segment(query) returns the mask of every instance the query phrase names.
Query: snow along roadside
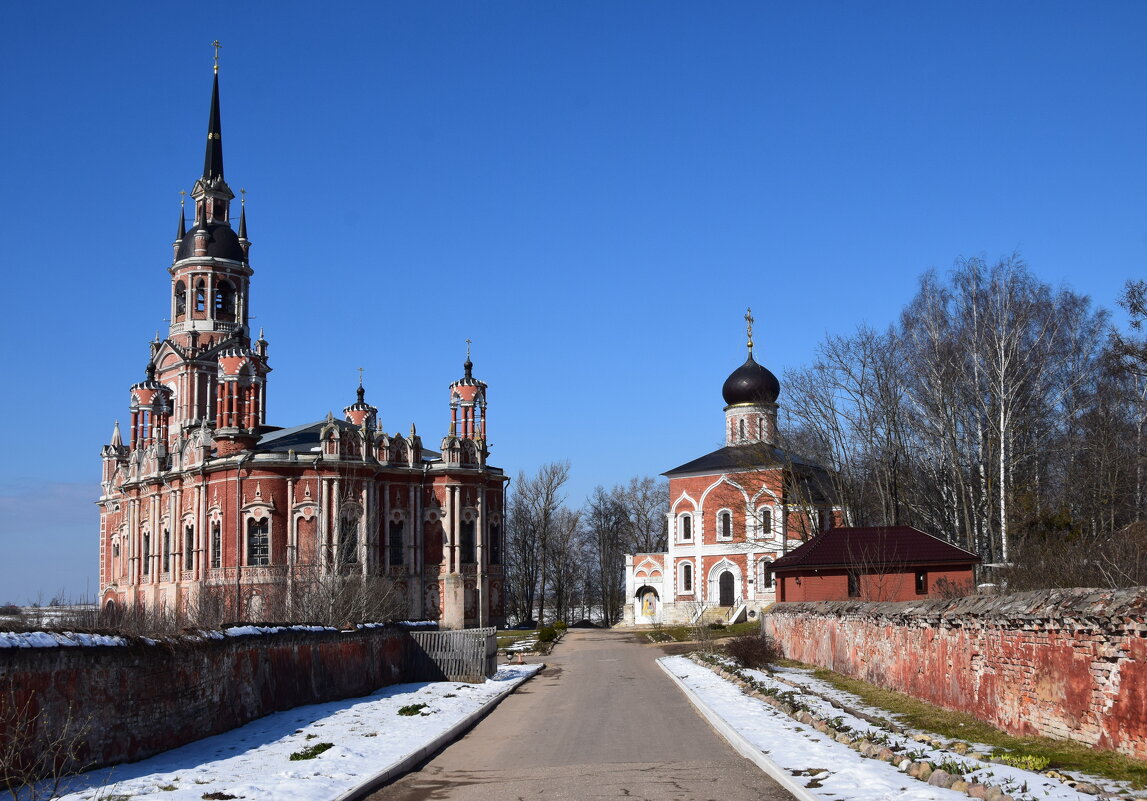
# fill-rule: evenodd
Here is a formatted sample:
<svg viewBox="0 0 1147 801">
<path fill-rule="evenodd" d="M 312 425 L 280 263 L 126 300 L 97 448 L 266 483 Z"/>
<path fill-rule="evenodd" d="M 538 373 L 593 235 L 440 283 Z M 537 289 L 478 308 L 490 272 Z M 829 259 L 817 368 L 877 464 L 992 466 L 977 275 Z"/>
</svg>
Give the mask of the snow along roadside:
<svg viewBox="0 0 1147 801">
<path fill-rule="evenodd" d="M 545 668 L 544 662 L 536 665 L 522 666 L 512 666 L 519 669 L 523 675 L 516 680 L 507 681 L 505 686 L 470 714 L 382 771 L 336 797 L 333 801 L 351 801 L 365 796 L 383 786 L 394 779 L 409 772 L 420 763 L 432 757 L 459 738 L 487 715 L 508 695 L 516 690 L 518 686 Z M 508 673 L 514 668 L 508 668 Z"/>
<path fill-rule="evenodd" d="M 458 682 L 420 682 L 387 686 L 367 696 L 298 707 L 268 715 L 235 729 L 193 742 L 137 762 L 121 764 L 65 778 L 60 801 L 97 801 L 114 797 L 136 801 L 200 801 L 203 797 L 252 801 L 328 801 L 361 797 L 382 783 L 405 772 L 450 743 L 492 710 L 506 695 L 545 666 L 536 664 L 500 666 L 494 678 L 478 684 Z"/>
<path fill-rule="evenodd" d="M 743 735 L 700 698 L 691 686 L 673 671 L 664 658 L 657 660 L 658 665 L 677 685 L 697 710 L 733 747 L 736 751 L 756 765 L 800 801 L 824 801 L 819 797 L 814 795 L 764 754 L 761 749 L 755 746 Z"/>
</svg>

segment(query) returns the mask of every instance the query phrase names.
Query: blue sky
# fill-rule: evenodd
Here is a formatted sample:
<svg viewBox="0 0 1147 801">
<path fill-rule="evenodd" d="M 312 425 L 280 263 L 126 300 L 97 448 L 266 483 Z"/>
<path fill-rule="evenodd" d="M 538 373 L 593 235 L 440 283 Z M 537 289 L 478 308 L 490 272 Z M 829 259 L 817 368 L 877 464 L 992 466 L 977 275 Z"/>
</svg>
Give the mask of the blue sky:
<svg viewBox="0 0 1147 801">
<path fill-rule="evenodd" d="M 717 3 L 649 2 L 231 3 L 206 11 L 185 4 L 4 3 L 6 78 L 0 85 L 6 170 L 0 199 L 7 301 L 0 319 L 9 348 L 2 404 L 10 451 L 0 465 L 0 602 L 96 592 L 98 450 L 127 411 L 128 386 L 142 379 L 151 336 L 164 328 L 179 197 L 201 172 L 214 39 L 220 39 L 223 138 L 228 181 L 248 190 L 254 314 L 270 343 L 269 423 L 292 426 L 353 402 L 358 366 L 387 431 L 417 429 L 432 448 L 448 425 L 447 385 L 460 375 L 469 336 L 477 375 L 489 383 L 492 461 L 514 474 L 558 458 L 572 461 L 569 501 L 579 504 L 592 488 L 670 469 L 722 443 L 721 382 L 744 359 L 743 309 L 755 309 L 759 359 L 777 373 L 810 362 L 823 335 L 894 322 L 925 269 L 950 267 L 957 257 L 1021 252 L 1037 275 L 1112 307 L 1126 278 L 1143 277 L 1147 242 L 1147 5 L 1140 3 Z"/>
</svg>

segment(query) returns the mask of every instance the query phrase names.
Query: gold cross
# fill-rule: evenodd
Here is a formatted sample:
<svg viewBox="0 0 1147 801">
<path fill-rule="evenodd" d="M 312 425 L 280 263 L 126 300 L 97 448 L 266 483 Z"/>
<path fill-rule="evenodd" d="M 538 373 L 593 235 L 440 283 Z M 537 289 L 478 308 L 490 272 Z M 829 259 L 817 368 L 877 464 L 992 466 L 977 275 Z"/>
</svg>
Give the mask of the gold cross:
<svg viewBox="0 0 1147 801">
<path fill-rule="evenodd" d="M 241 195 L 241 205 L 245 205 L 245 195 L 247 190 L 243 188 L 240 189 Z"/>
<path fill-rule="evenodd" d="M 181 196 L 181 209 L 185 208 L 184 207 L 185 201 L 186 191 L 182 190 L 181 189 L 179 193 Z"/>
<path fill-rule="evenodd" d="M 217 73 L 218 71 L 219 59 L 219 50 L 222 46 L 218 40 L 214 40 L 212 44 L 215 50 L 214 59 L 214 72 Z"/>
<path fill-rule="evenodd" d="M 744 318 L 747 324 L 747 330 L 748 346 L 751 350 L 753 346 L 752 334 L 752 330 L 754 319 L 750 308 L 748 308 Z"/>
</svg>

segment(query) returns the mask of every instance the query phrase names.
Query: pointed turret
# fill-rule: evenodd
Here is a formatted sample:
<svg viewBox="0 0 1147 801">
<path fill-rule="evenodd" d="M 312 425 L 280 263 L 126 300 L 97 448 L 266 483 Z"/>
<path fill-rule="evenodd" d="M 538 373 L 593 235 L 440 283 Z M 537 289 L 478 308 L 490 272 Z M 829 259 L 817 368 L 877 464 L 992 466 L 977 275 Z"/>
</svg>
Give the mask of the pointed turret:
<svg viewBox="0 0 1147 801">
<path fill-rule="evenodd" d="M 186 223 L 183 205 L 181 203 L 181 206 L 177 231 L 177 236 L 175 242 L 177 246 L 182 240 L 186 234 Z"/>
<path fill-rule="evenodd" d="M 113 433 L 110 444 L 111 447 L 118 450 L 123 448 L 123 442 L 119 422 L 117 419 L 114 426 Z"/>
<path fill-rule="evenodd" d="M 223 154 L 221 136 L 218 68 L 216 63 L 214 78 L 204 165 L 203 178 L 209 181 L 216 178 L 222 179 L 224 177 Z"/>
<path fill-rule="evenodd" d="M 247 234 L 247 226 L 245 212 L 245 199 L 244 197 L 241 207 L 241 216 L 238 231 L 238 236 L 241 243 L 246 243 L 248 239 Z"/>
</svg>

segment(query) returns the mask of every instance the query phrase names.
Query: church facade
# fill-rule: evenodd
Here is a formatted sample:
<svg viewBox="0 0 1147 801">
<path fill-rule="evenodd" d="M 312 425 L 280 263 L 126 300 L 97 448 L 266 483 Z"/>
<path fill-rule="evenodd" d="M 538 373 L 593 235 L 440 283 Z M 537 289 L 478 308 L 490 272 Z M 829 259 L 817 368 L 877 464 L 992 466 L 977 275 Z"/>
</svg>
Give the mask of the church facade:
<svg viewBox="0 0 1147 801">
<path fill-rule="evenodd" d="M 130 388 L 130 422 L 125 436 L 117 421 L 110 444 L 103 448 L 102 493 L 100 499 L 100 601 L 108 612 L 142 608 L 191 617 L 210 606 L 225 619 L 256 621 L 295 618 L 351 588 L 361 608 L 387 598 L 375 607 L 401 617 L 436 620 L 445 628 L 504 624 L 503 525 L 505 474 L 487 463 L 487 384 L 475 378 L 468 351 L 462 377 L 448 388 L 449 416 L 439 450 L 427 449 L 412 425 L 409 434 L 385 433 L 361 383 L 343 414 L 291 427 L 268 426 L 265 419 L 269 372 L 268 341 L 249 335 L 252 281 L 245 205 L 233 229 L 234 195 L 224 178 L 218 70 L 216 65 L 203 173 L 193 187 L 194 219 L 189 228 L 181 210 L 170 273 L 170 328 L 166 339 L 151 342 L 144 379 Z"/>
<path fill-rule="evenodd" d="M 626 624 L 729 622 L 754 618 L 777 598 L 770 564 L 815 535 L 833 526 L 838 516 L 824 467 L 778 447 L 777 417 L 780 384 L 776 376 L 754 360 L 750 310 L 746 361 L 729 375 L 721 389 L 725 404 L 724 446 L 663 473 L 669 478 L 670 509 L 667 516 L 667 552 L 625 555 L 626 604 L 623 619 Z"/>
</svg>

